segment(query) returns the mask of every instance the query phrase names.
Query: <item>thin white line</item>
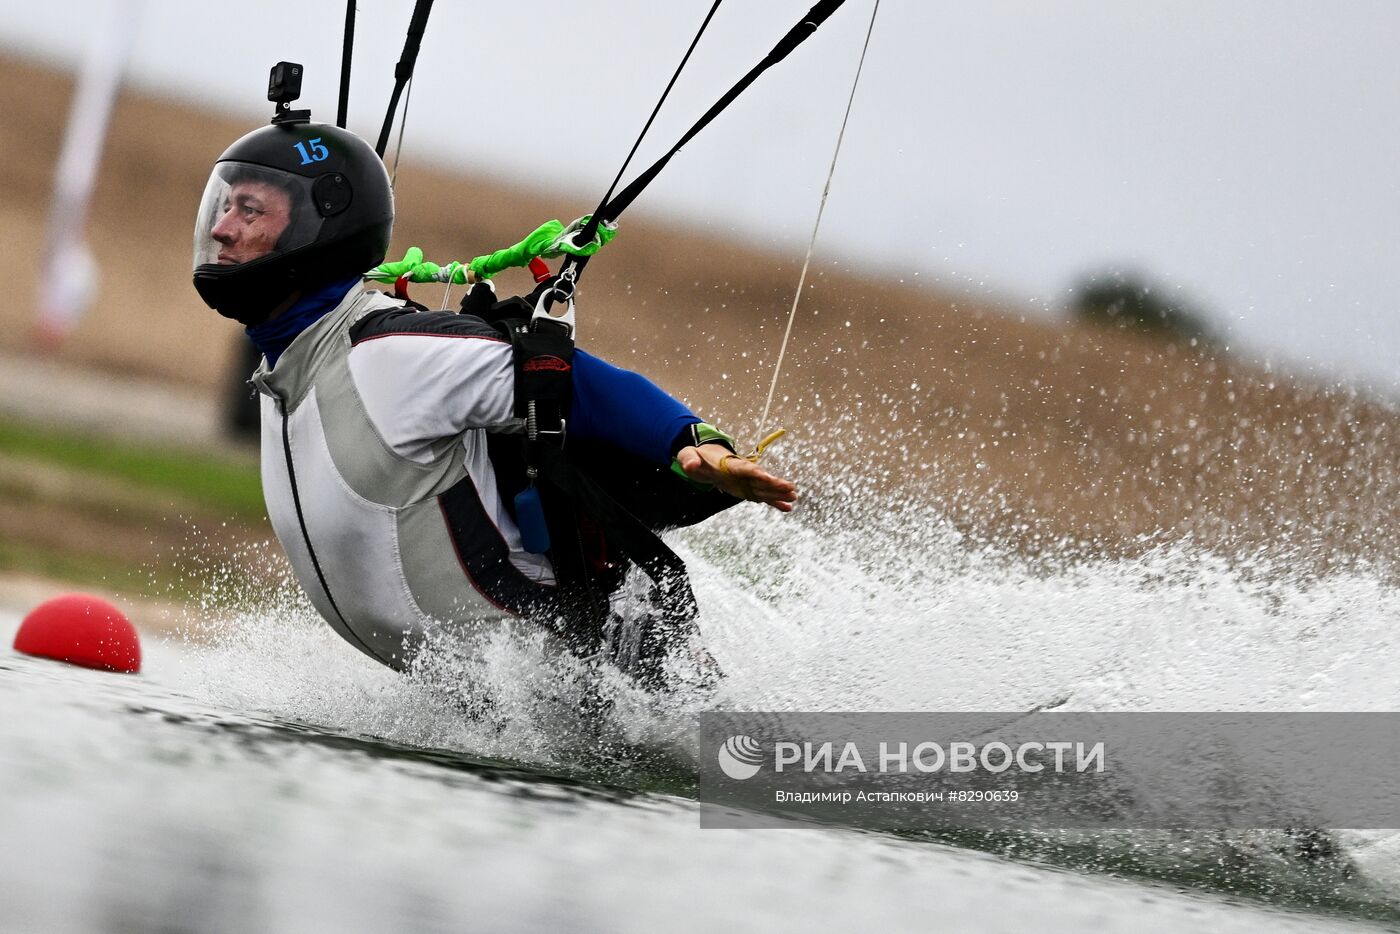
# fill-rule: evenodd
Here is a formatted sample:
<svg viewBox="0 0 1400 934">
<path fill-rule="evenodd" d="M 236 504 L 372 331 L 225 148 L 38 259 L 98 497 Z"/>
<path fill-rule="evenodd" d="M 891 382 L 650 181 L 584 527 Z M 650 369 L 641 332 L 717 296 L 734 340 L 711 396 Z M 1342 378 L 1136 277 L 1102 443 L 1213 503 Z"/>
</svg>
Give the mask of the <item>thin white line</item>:
<svg viewBox="0 0 1400 934">
<path fill-rule="evenodd" d="M 830 167 L 822 193 L 816 219 L 792 304 L 784 335 L 759 424 L 760 436 L 766 429 L 771 406 L 788 344 L 792 333 L 796 312 L 804 285 L 840 150 L 862 69 L 879 6 L 879 0 L 875 0 L 867 33 L 833 155 Z"/>
<path fill-rule="evenodd" d="M 404 104 L 404 110 L 400 125 L 396 146 L 393 168 L 391 174 L 391 190 L 395 185 L 404 132 L 410 105 L 414 77 L 410 76 L 407 86 Z"/>
</svg>

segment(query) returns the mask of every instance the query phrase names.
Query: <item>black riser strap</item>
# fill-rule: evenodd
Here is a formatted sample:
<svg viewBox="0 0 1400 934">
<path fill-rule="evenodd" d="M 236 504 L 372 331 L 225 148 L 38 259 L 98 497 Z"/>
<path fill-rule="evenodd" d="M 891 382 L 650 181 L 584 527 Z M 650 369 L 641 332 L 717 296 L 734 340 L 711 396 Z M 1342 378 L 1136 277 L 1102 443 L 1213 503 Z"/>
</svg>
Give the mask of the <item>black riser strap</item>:
<svg viewBox="0 0 1400 934">
<path fill-rule="evenodd" d="M 356 0 L 347 0 L 343 45 L 343 49 L 337 117 L 337 126 L 343 129 L 347 126 L 348 112 L 348 102 L 353 54 L 353 44 L 356 15 Z"/>
<path fill-rule="evenodd" d="M 671 158 L 725 109 L 765 71 L 782 60 L 804 41 L 841 6 L 844 0 L 820 0 L 784 37 L 755 68 L 748 73 L 711 107 L 671 149 L 616 196 L 597 215 L 600 221 L 612 222 L 621 214 L 664 168 Z"/>
<path fill-rule="evenodd" d="M 551 446 L 541 450 L 541 470 L 548 480 L 570 497 L 602 526 L 611 541 L 658 586 L 666 604 L 664 608 L 676 618 L 693 618 L 696 612 L 696 604 L 683 561 L 655 534 L 629 513 L 589 477 L 569 464 L 563 453 Z"/>
<path fill-rule="evenodd" d="M 392 90 L 389 105 L 376 147 L 376 154 L 383 158 L 399 101 L 405 85 L 412 76 L 432 5 L 434 0 L 416 0 L 402 55 L 395 68 L 395 84 Z"/>
<path fill-rule="evenodd" d="M 548 430 L 558 430 L 559 417 L 568 411 L 572 394 L 574 343 L 568 336 L 544 331 L 512 332 L 515 379 L 516 415 L 524 418 L 528 413 L 528 403 L 535 402 L 538 410 L 547 408 L 553 416 L 550 422 L 541 426 Z"/>
<path fill-rule="evenodd" d="M 617 186 L 644 138 L 720 5 L 721 0 L 714 0 L 705 18 L 650 115 L 609 188 L 601 200 L 592 217 L 578 236 L 578 242 L 583 243 L 591 242 L 601 221 L 601 213 L 606 204 L 611 198 Z"/>
</svg>

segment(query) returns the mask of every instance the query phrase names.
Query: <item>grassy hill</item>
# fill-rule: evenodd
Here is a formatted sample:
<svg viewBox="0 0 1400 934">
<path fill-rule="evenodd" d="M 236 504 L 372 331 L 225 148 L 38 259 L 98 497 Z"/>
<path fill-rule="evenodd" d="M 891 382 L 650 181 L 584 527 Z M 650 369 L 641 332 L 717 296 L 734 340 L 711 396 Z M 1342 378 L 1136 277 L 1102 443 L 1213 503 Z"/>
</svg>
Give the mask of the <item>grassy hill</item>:
<svg viewBox="0 0 1400 934">
<path fill-rule="evenodd" d="M 1209 350 L 1116 328 L 1027 318 L 1014 309 L 869 277 L 820 261 L 801 310 L 774 417 L 798 438 L 774 462 L 808 482 L 810 509 L 833 509 L 868 477 L 873 496 L 933 502 L 964 527 L 1033 548 L 1066 538 L 1097 548 L 1141 547 L 1144 540 L 1189 535 L 1212 545 L 1292 544 L 1335 560 L 1340 554 L 1388 561 L 1400 505 L 1394 465 L 1400 460 L 1400 419 L 1390 407 L 1340 391 L 1311 386 Z M 174 394 L 215 393 L 224 385 L 239 330 L 204 307 L 189 285 L 191 219 L 212 162 L 249 124 L 128 91 L 122 95 L 103 162 L 89 234 L 103 273 L 100 299 L 62 354 L 112 373 L 139 373 L 168 381 Z M 584 346 L 649 375 L 697 409 L 753 437 L 801 257 L 764 254 L 650 222 L 641 206 L 590 273 L 580 303 Z M 14 275 L 0 313 L 0 349 L 27 349 L 50 185 L 72 87 L 70 77 L 31 63 L 0 58 L 0 250 Z M 407 163 L 399 171 L 395 256 L 410 244 L 437 258 L 462 258 L 511 243 L 544 218 L 567 215 L 597 192 L 544 194 Z M 524 291 L 530 283 L 518 273 L 501 284 Z M 442 292 L 425 288 L 419 298 L 436 305 Z"/>
</svg>

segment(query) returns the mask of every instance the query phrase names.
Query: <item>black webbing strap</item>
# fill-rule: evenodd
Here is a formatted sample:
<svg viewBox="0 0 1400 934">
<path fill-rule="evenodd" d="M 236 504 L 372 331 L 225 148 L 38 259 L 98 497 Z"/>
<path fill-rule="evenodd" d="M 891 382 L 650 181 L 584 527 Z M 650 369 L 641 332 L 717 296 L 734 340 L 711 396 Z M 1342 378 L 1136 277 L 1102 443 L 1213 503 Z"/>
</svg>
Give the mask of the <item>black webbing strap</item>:
<svg viewBox="0 0 1400 934">
<path fill-rule="evenodd" d="M 542 446 L 540 464 L 541 474 L 592 517 L 604 530 L 610 542 L 645 573 L 657 587 L 660 597 L 660 606 L 668 623 L 682 623 L 695 619 L 698 609 L 684 562 L 650 529 L 630 513 L 583 471 L 576 469 L 568 460 L 561 447 Z"/>
<path fill-rule="evenodd" d="M 416 0 L 401 58 L 395 67 L 395 81 L 385 118 L 376 147 L 376 154 L 383 158 L 399 101 L 404 88 L 412 76 L 430 12 L 433 0 Z"/>
<path fill-rule="evenodd" d="M 499 322 L 511 338 L 514 359 L 516 416 L 528 419 L 523 461 L 528 473 L 531 469 L 601 527 L 609 543 L 642 569 L 657 587 L 661 610 L 669 624 L 682 625 L 696 618 L 697 608 L 684 563 L 657 535 L 604 488 L 575 465 L 566 454 L 563 415 L 567 413 L 572 393 L 573 342 L 568 330 L 545 320 L 537 320 L 531 328 L 518 319 Z M 572 548 L 574 543 L 552 533 L 555 548 Z M 556 571 L 563 571 L 559 561 L 565 556 L 556 555 Z M 546 514 L 563 506 L 555 501 Z M 587 585 L 587 579 L 574 582 Z"/>
<path fill-rule="evenodd" d="M 593 213 L 594 217 L 600 217 L 632 159 L 704 33 L 723 0 L 714 0 L 714 2 L 643 127 L 613 181 Z M 598 223 L 590 221 L 585 230 L 587 237 L 580 242 L 587 243 L 596 233 Z"/>
<path fill-rule="evenodd" d="M 533 328 L 517 329 L 510 334 L 515 350 L 514 359 L 516 387 L 515 414 L 519 417 L 527 417 L 528 402 L 542 403 L 562 416 L 570 404 L 572 393 L 572 365 L 575 346 L 567 328 L 548 321 L 539 321 Z"/>
<path fill-rule="evenodd" d="M 530 327 L 517 326 L 511 329 L 515 379 L 515 414 L 527 422 L 525 453 L 526 467 L 539 467 L 541 447 L 558 447 L 563 443 L 564 417 L 570 406 L 572 391 L 574 342 L 568 328 L 543 320 Z"/>
<path fill-rule="evenodd" d="M 670 150 L 620 192 L 598 209 L 588 223 L 575 238 L 576 243 L 588 243 L 595 235 L 599 224 L 615 220 L 663 170 L 673 156 L 722 112 L 767 69 L 780 62 L 819 28 L 845 0 L 819 0 L 765 57 L 710 108 Z M 572 269 L 572 278 L 577 279 L 586 265 L 587 258 L 568 255 L 560 274 Z"/>
<path fill-rule="evenodd" d="M 349 95 L 356 13 L 356 0 L 347 0 L 341 69 L 338 108 L 336 125 L 342 129 L 346 127 L 348 114 L 348 99 Z"/>
</svg>

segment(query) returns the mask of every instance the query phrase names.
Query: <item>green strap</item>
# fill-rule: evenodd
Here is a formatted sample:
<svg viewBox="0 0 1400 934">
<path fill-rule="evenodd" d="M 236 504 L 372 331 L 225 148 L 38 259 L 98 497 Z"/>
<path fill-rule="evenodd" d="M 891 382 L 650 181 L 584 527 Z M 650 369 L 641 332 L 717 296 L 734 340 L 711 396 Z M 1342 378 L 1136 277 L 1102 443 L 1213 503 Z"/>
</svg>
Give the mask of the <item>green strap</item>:
<svg viewBox="0 0 1400 934">
<path fill-rule="evenodd" d="M 521 241 L 505 249 L 474 258 L 467 266 L 455 261 L 442 266 L 424 259 L 421 248 L 410 247 L 401 261 L 383 263 L 367 274 L 365 278 L 390 283 L 405 275 L 413 282 L 449 282 L 459 285 L 466 284 L 468 269 L 477 280 L 489 279 L 506 269 L 527 266 L 534 257 L 554 258 L 566 253 L 575 256 L 591 256 L 616 236 L 616 225 L 600 225 L 593 240 L 582 246 L 575 246 L 571 237 L 589 223 L 590 216 L 586 215 L 566 226 L 556 219 L 542 224 Z"/>
<path fill-rule="evenodd" d="M 592 215 L 585 215 L 566 227 L 559 220 L 551 220 L 543 224 L 517 244 L 494 253 L 474 258 L 468 265 L 474 275 L 480 279 L 488 279 L 507 268 L 526 266 L 535 257 L 553 258 L 566 254 L 577 256 L 592 256 L 616 236 L 616 225 L 600 225 L 592 241 L 582 246 L 574 245 L 571 236 L 589 223 Z"/>
<path fill-rule="evenodd" d="M 559 220 L 550 220 L 538 227 L 523 240 L 507 248 L 485 255 L 473 258 L 467 266 L 477 279 L 490 279 L 505 269 L 527 266 L 531 259 L 543 255 L 564 232 L 564 226 Z"/>
</svg>

